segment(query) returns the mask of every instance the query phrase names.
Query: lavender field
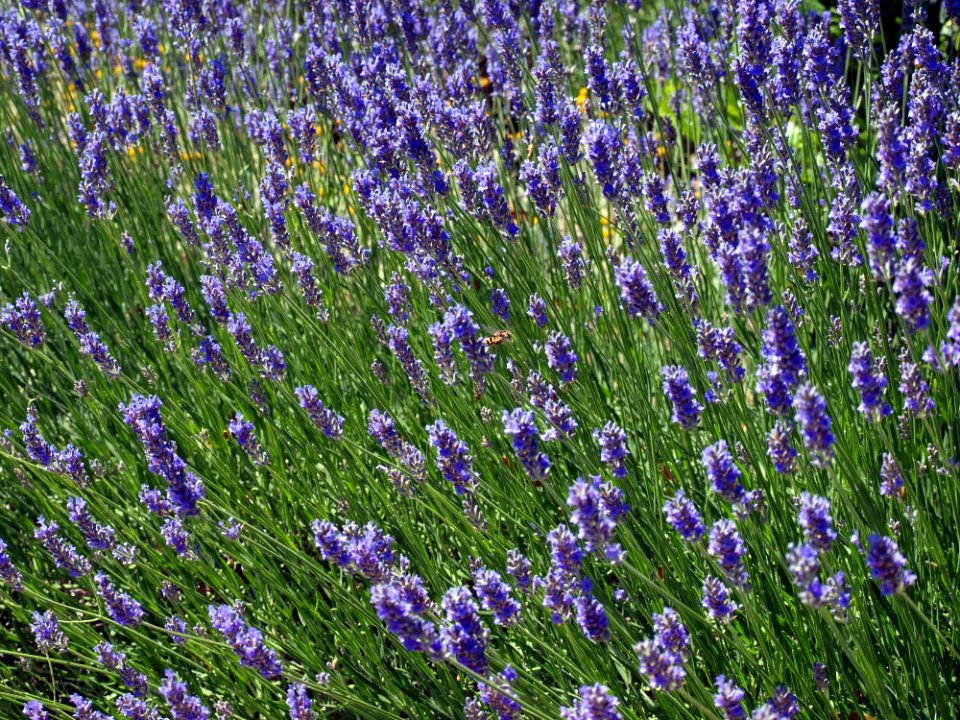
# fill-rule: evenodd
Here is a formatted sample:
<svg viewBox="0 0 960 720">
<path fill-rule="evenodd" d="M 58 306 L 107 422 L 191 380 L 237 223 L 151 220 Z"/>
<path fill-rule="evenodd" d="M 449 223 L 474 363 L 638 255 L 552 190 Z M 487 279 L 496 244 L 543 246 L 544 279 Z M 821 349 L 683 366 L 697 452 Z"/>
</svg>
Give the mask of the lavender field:
<svg viewBox="0 0 960 720">
<path fill-rule="evenodd" d="M 0 617 L 0 720 L 282 720 L 432 718 L 563 720 L 888 720 L 960 718 L 960 1 L 909 1 L 892 13 L 877 0 L 843 0 L 828 10 L 816 0 L 302 0 L 0 0 Z"/>
</svg>

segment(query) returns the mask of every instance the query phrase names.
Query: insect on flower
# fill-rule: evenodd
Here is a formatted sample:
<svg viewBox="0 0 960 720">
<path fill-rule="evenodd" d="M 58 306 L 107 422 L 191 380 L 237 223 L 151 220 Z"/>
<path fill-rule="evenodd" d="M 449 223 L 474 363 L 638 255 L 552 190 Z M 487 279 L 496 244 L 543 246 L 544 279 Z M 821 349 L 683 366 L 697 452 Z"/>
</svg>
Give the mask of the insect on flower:
<svg viewBox="0 0 960 720">
<path fill-rule="evenodd" d="M 488 347 L 493 347 L 501 344 L 511 339 L 513 334 L 507 330 L 499 330 L 483 340 L 484 344 Z"/>
</svg>

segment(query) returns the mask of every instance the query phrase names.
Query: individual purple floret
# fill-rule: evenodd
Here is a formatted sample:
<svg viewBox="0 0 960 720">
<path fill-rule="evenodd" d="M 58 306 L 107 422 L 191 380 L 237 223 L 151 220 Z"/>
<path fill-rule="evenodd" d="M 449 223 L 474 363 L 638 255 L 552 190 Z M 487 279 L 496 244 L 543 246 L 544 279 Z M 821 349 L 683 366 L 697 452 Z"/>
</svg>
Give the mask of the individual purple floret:
<svg viewBox="0 0 960 720">
<path fill-rule="evenodd" d="M 797 342 L 793 326 L 787 310 L 781 306 L 776 306 L 769 311 L 767 318 L 767 325 L 762 334 L 761 354 L 764 360 L 757 373 L 758 379 L 757 390 L 763 393 L 769 412 L 776 415 L 784 415 L 788 413 L 792 402 L 792 393 L 807 374 L 806 360 Z"/>
<path fill-rule="evenodd" d="M 268 456 L 259 443 L 254 433 L 254 427 L 252 423 L 244 420 L 243 414 L 237 412 L 230 421 L 229 426 L 229 432 L 234 437 L 241 448 L 253 461 L 256 465 L 266 465 L 268 461 Z"/>
<path fill-rule="evenodd" d="M 800 508 L 798 514 L 798 522 L 803 529 L 805 541 L 819 552 L 827 552 L 831 549 L 833 542 L 837 537 L 837 533 L 832 528 L 833 520 L 830 513 L 830 503 L 826 498 L 803 492 L 800 497 Z"/>
<path fill-rule="evenodd" d="M 711 529 L 708 546 L 708 552 L 716 561 L 730 583 L 737 587 L 744 589 L 748 588 L 748 575 L 743 564 L 744 546 L 743 541 L 734 523 L 728 519 L 722 519 L 715 522 Z"/>
<path fill-rule="evenodd" d="M 451 336 L 459 342 L 461 349 L 468 360 L 471 370 L 471 378 L 478 389 L 483 389 L 485 375 L 493 370 L 495 358 L 488 350 L 479 334 L 479 328 L 473 320 L 473 314 L 462 305 L 456 305 L 445 313 L 443 324 L 449 332 Z"/>
<path fill-rule="evenodd" d="M 0 320 L 17 338 L 22 343 L 31 347 L 37 347 L 44 343 L 46 336 L 41 317 L 39 307 L 26 291 L 25 293 L 12 304 L 8 304 L 0 309 Z"/>
<path fill-rule="evenodd" d="M 388 329 L 388 346 L 397 358 L 408 377 L 412 386 L 425 404 L 430 404 L 431 400 L 430 384 L 421 362 L 415 355 L 409 343 L 409 331 L 402 326 L 390 325 Z"/>
<path fill-rule="evenodd" d="M 686 498 L 684 491 L 680 488 L 673 498 L 667 501 L 663 507 L 667 522 L 680 534 L 683 539 L 689 542 L 694 542 L 700 539 L 705 533 L 705 528 L 700 515 L 693 502 Z"/>
<path fill-rule="evenodd" d="M 565 383 L 574 382 L 577 377 L 576 365 L 578 358 L 571 345 L 569 338 L 558 332 L 551 333 L 544 347 L 549 367 L 560 374 L 561 380 Z"/>
<path fill-rule="evenodd" d="M 730 599 L 730 590 L 722 581 L 715 577 L 709 576 L 705 580 L 703 586 L 703 592 L 702 605 L 709 617 L 719 623 L 724 624 L 730 622 L 740 606 Z"/>
<path fill-rule="evenodd" d="M 653 614 L 654 637 L 659 645 L 672 654 L 680 658 L 684 662 L 690 658 L 689 642 L 689 636 L 685 627 L 680 620 L 678 614 L 671 607 L 665 607 L 661 614 Z"/>
<path fill-rule="evenodd" d="M 513 218 L 508 204 L 504 196 L 504 189 L 497 181 L 496 166 L 490 162 L 478 166 L 475 174 L 478 192 L 482 200 L 488 216 L 493 225 L 511 239 L 519 233 L 519 229 Z"/>
<path fill-rule="evenodd" d="M 122 715 L 130 720 L 161 720 L 159 713 L 156 709 L 152 708 L 143 700 L 138 698 L 130 693 L 124 693 L 115 700 L 118 709 Z"/>
<path fill-rule="evenodd" d="M 55 615 L 52 611 L 48 610 L 42 614 L 35 611 L 32 616 L 33 620 L 30 626 L 37 648 L 45 654 L 51 651 L 62 652 L 67 649 L 69 642 L 68 638 L 60 629 Z"/>
<path fill-rule="evenodd" d="M 98 594 L 103 601 L 108 613 L 112 619 L 120 625 L 127 627 L 137 627 L 143 620 L 143 611 L 139 603 L 125 593 L 117 591 L 104 573 L 99 572 L 94 575 Z"/>
<path fill-rule="evenodd" d="M 901 380 L 898 388 L 904 396 L 904 407 L 918 419 L 923 419 L 929 416 L 935 408 L 935 404 L 929 393 L 929 386 L 924 378 L 919 365 L 912 361 L 908 349 L 904 348 L 899 358 Z"/>
<path fill-rule="evenodd" d="M 616 130 L 609 124 L 599 121 L 592 121 L 589 126 L 584 138 L 587 146 L 587 153 L 593 167 L 596 180 L 606 198 L 614 199 L 618 196 L 620 189 L 620 184 L 617 178 L 617 169 L 621 143 Z"/>
<path fill-rule="evenodd" d="M 536 482 L 540 482 L 546 478 L 549 473 L 551 463 L 547 455 L 539 451 L 538 444 L 538 432 L 532 411 L 526 411 L 521 408 L 516 408 L 511 412 L 503 411 L 502 418 L 505 434 L 511 438 L 512 445 L 527 475 Z"/>
<path fill-rule="evenodd" d="M 529 298 L 527 315 L 534 320 L 536 327 L 545 327 L 547 323 L 547 318 L 545 313 L 546 309 L 546 303 L 535 293 Z"/>
<path fill-rule="evenodd" d="M 134 393 L 128 405 L 120 404 L 119 408 L 127 425 L 131 427 L 140 439 L 147 459 L 150 472 L 164 479 L 167 483 L 167 497 L 179 514 L 186 516 L 199 514 L 199 510 L 197 505 L 203 494 L 203 485 L 201 480 L 186 468 L 186 464 L 176 453 L 176 443 L 168 439 L 160 412 L 162 403 L 157 396 L 145 397 Z"/>
<path fill-rule="evenodd" d="M 579 478 L 569 487 L 567 504 L 571 509 L 571 521 L 578 529 L 578 538 L 582 541 L 585 551 L 603 557 L 613 564 L 623 560 L 624 554 L 620 545 L 611 542 L 618 519 L 610 513 L 601 495 L 600 488 L 604 487 Z"/>
<path fill-rule="evenodd" d="M 814 609 L 828 608 L 837 620 L 844 621 L 846 610 L 849 606 L 851 597 L 845 586 L 843 573 L 839 572 L 825 583 L 819 578 L 820 564 L 818 551 L 809 544 L 790 544 L 786 558 L 791 575 L 799 590 L 799 597 L 802 603 Z"/>
<path fill-rule="evenodd" d="M 109 669 L 117 672 L 125 686 L 129 688 L 133 694 L 139 697 L 146 696 L 148 689 L 147 676 L 136 671 L 129 663 L 125 654 L 114 650 L 113 646 L 106 642 L 100 642 L 94 648 L 97 654 L 98 661 Z"/>
<path fill-rule="evenodd" d="M 446 622 L 440 632 L 444 647 L 458 662 L 479 675 L 485 676 L 489 669 L 488 661 L 485 653 L 489 634 L 479 615 L 477 607 L 467 589 L 462 587 L 453 587 L 445 594 L 441 603 L 446 615 Z"/>
<path fill-rule="evenodd" d="M 186 643 L 186 636 L 189 632 L 189 627 L 185 620 L 175 615 L 166 618 L 164 628 L 170 634 L 170 641 L 175 644 L 181 645 Z"/>
<path fill-rule="evenodd" d="M 793 406 L 795 410 L 795 420 L 799 425 L 804 439 L 804 443 L 811 457 L 811 463 L 814 467 L 823 468 L 828 465 L 834 454 L 833 446 L 836 439 L 831 430 L 832 421 L 826 412 L 826 405 L 824 399 L 812 384 L 806 382 L 797 392 L 793 402 Z"/>
<path fill-rule="evenodd" d="M 167 669 L 164 679 L 160 684 L 158 690 L 159 695 L 167 702 L 171 716 L 175 720 L 208 720 L 210 714 L 208 708 L 203 705 L 199 697 L 188 695 L 186 684 L 180 681 L 174 671 Z"/>
<path fill-rule="evenodd" d="M 699 415 L 703 408 L 696 399 L 696 390 L 690 385 L 686 370 L 679 366 L 663 366 L 662 371 L 663 381 L 661 388 L 673 405 L 672 420 L 684 429 L 691 429 L 699 424 Z"/>
<path fill-rule="evenodd" d="M 610 640 L 610 633 L 608 620 L 604 606 L 592 593 L 592 582 L 585 577 L 581 584 L 581 592 L 573 600 L 573 606 L 576 622 L 588 639 L 595 642 L 606 642 Z"/>
<path fill-rule="evenodd" d="M 478 566 L 473 572 L 474 590 L 476 595 L 485 609 L 493 613 L 495 625 L 510 628 L 519 621 L 521 604 L 510 597 L 510 586 L 502 580 L 497 572 Z"/>
<path fill-rule="evenodd" d="M 654 638 L 643 641 L 633 647 L 639 658 L 640 670 L 646 676 L 652 688 L 665 692 L 672 692 L 680 689 L 685 681 L 686 673 L 683 657 L 672 650 L 671 642 L 673 638 L 669 636 L 662 637 L 655 633 Z"/>
<path fill-rule="evenodd" d="M 932 279 L 930 271 L 922 265 L 918 259 L 910 257 L 899 262 L 893 288 L 897 296 L 896 307 L 897 314 L 901 317 L 909 330 L 914 331 L 921 331 L 929 326 L 929 307 L 934 299 L 927 288 L 931 283 Z"/>
<path fill-rule="evenodd" d="M 711 489 L 733 505 L 743 502 L 746 493 L 740 481 L 742 474 L 727 446 L 725 440 L 721 440 L 716 443 L 703 449 L 701 461 L 706 471 L 707 479 L 711 482 Z"/>
<path fill-rule="evenodd" d="M 579 589 L 580 584 L 581 564 L 583 553 L 576 538 L 565 525 L 560 524 L 546 536 L 551 549 L 551 568 L 546 577 L 541 581 L 544 589 L 543 605 L 552 611 L 554 624 L 561 624 L 567 620 L 573 604 L 574 595 Z"/>
<path fill-rule="evenodd" d="M 370 601 L 374 608 L 379 619 L 386 624 L 388 630 L 399 638 L 406 649 L 412 652 L 423 652 L 436 661 L 444 660 L 445 653 L 435 625 L 422 617 L 426 611 L 429 599 L 419 576 L 412 575 L 375 585 L 371 589 Z"/>
<path fill-rule="evenodd" d="M 531 574 L 531 561 L 522 555 L 518 549 L 514 548 L 507 552 L 507 572 L 513 579 L 518 589 L 524 593 L 529 593 L 532 591 L 533 581 Z"/>
<path fill-rule="evenodd" d="M 70 521 L 76 525 L 83 535 L 89 547 L 94 550 L 108 550 L 113 548 L 115 544 L 113 527 L 101 525 L 94 520 L 87 507 L 87 503 L 81 497 L 70 497 L 66 503 Z"/>
<path fill-rule="evenodd" d="M 742 703 L 745 695 L 744 691 L 731 680 L 727 679 L 723 674 L 714 679 L 717 691 L 713 698 L 714 706 L 721 711 L 724 720 L 743 720 L 747 717 Z"/>
<path fill-rule="evenodd" d="M 614 477 L 621 478 L 627 476 L 624 461 L 629 452 L 626 443 L 626 433 L 612 422 L 607 422 L 602 429 L 595 429 L 593 435 L 600 448 L 601 454 L 601 461 L 609 466 Z"/>
<path fill-rule="evenodd" d="M 560 717 L 564 720 L 622 720 L 622 715 L 617 709 L 619 705 L 619 701 L 606 686 L 597 683 L 591 686 L 587 685 L 581 686 L 579 690 L 580 698 L 575 700 L 572 707 L 560 707 Z"/>
<path fill-rule="evenodd" d="M 314 542 L 324 559 L 352 572 L 361 574 L 372 582 L 382 582 L 392 574 L 391 568 L 394 561 L 392 546 L 393 540 L 391 536 L 383 532 L 373 523 L 369 523 L 361 530 L 355 523 L 346 523 L 342 532 L 334 525 L 327 521 L 314 520 L 311 526 L 314 536 Z"/>
<path fill-rule="evenodd" d="M 505 290 L 500 288 L 494 290 L 490 297 L 492 312 L 502 318 L 505 322 L 509 322 L 509 308 L 510 302 Z"/>
<path fill-rule="evenodd" d="M 64 316 L 70 328 L 80 342 L 81 353 L 90 356 L 106 375 L 112 379 L 119 378 L 121 371 L 120 366 L 110 353 L 107 347 L 100 339 L 98 335 L 90 330 L 85 320 L 86 313 L 72 297 L 67 303 L 64 310 Z"/>
<path fill-rule="evenodd" d="M 512 666 L 508 664 L 502 673 L 492 678 L 490 682 L 478 683 L 479 701 L 497 715 L 498 720 L 516 720 L 520 717 L 522 708 L 520 704 L 512 695 L 508 695 L 512 690 L 512 686 L 517 677 L 517 673 Z M 486 712 L 477 707 L 479 717 L 487 719 Z M 468 713 L 465 720 L 470 720 Z"/>
<path fill-rule="evenodd" d="M 882 595 L 886 596 L 899 593 L 915 583 L 917 576 L 906 567 L 907 560 L 900 551 L 897 544 L 893 539 L 873 534 L 870 538 L 866 561 L 871 573 L 872 577 L 880 583 Z"/>
<path fill-rule="evenodd" d="M 257 669 L 266 680 L 278 677 L 283 668 L 274 651 L 265 645 L 260 631 L 244 623 L 242 618 L 229 605 L 211 606 L 207 608 L 213 628 L 221 633 L 240 659 L 241 665 Z"/>
<path fill-rule="evenodd" d="M 75 693 L 70 696 L 70 700 L 76 709 L 72 716 L 76 720 L 110 720 L 110 717 L 99 711 L 95 710 L 92 701 L 88 700 L 79 694 Z"/>
<path fill-rule="evenodd" d="M 442 420 L 438 420 L 434 423 L 426 427 L 430 443 L 438 451 L 437 466 L 445 480 L 452 484 L 457 495 L 470 495 L 476 489 L 478 480 L 476 474 L 472 468 L 472 460 L 468 448 Z"/>
<path fill-rule="evenodd" d="M 49 715 L 43 704 L 36 700 L 30 700 L 24 704 L 22 711 L 24 716 L 30 720 L 49 720 Z"/>
<path fill-rule="evenodd" d="M 161 533 L 167 545 L 171 547 L 182 557 L 189 559 L 193 559 L 194 555 L 191 550 L 189 536 L 179 517 L 167 517 L 161 527 Z"/>
<path fill-rule="evenodd" d="M 302 683 L 294 682 L 289 685 L 287 690 L 286 701 L 289 712 L 290 720 L 314 720 L 315 715 L 312 709 L 312 703 L 307 693 L 307 689 Z"/>
<path fill-rule="evenodd" d="M 324 434 L 333 439 L 339 439 L 343 433 L 343 424 L 344 418 L 323 404 L 319 399 L 317 390 L 312 386 L 306 385 L 295 389 L 294 393 L 297 397 L 301 408 L 303 408 L 314 423 Z"/>
<path fill-rule="evenodd" d="M 889 453 L 884 453 L 880 475 L 881 479 L 881 494 L 887 497 L 899 498 L 903 491 L 903 478 L 901 472 L 893 455 Z"/>
<path fill-rule="evenodd" d="M 71 577 L 80 577 L 90 572 L 91 566 L 90 562 L 76 551 L 76 547 L 62 538 L 57 534 L 58 526 L 55 522 L 46 523 L 45 519 L 41 515 L 37 521 L 37 526 L 34 531 L 34 536 L 52 556 L 57 567 L 68 570 Z"/>
<path fill-rule="evenodd" d="M 790 429 L 782 420 L 778 420 L 771 431 L 767 435 L 767 454 L 774 463 L 776 472 L 782 474 L 790 474 L 795 470 L 797 453 L 790 442 Z"/>
<path fill-rule="evenodd" d="M 853 349 L 848 369 L 853 377 L 850 385 L 859 392 L 860 400 L 858 410 L 871 421 L 876 422 L 891 414 L 892 410 L 889 404 L 884 401 L 883 397 L 887 384 L 886 376 L 873 360 L 873 356 L 868 343 L 862 342 L 853 343 Z"/>
<path fill-rule="evenodd" d="M 615 269 L 615 281 L 620 291 L 620 296 L 623 307 L 632 317 L 646 317 L 652 326 L 663 309 L 652 286 L 648 280 L 647 275 L 641 264 L 626 256 Z"/>
<path fill-rule="evenodd" d="M 10 187 L 6 185 L 1 174 L 0 177 L 0 216 L 4 221 L 13 226 L 19 228 L 25 228 L 28 223 L 31 212 L 27 206 L 19 198 Z"/>
<path fill-rule="evenodd" d="M 296 276 L 308 306 L 316 309 L 316 318 L 324 323 L 329 320 L 329 313 L 324 307 L 322 301 L 322 292 L 313 271 L 315 266 L 314 261 L 308 256 L 292 251 L 290 255 L 291 263 L 291 270 Z"/>
<path fill-rule="evenodd" d="M 582 284 L 584 269 L 583 253 L 579 244 L 568 237 L 563 240 L 558 250 L 558 256 L 561 262 L 565 275 L 568 286 L 573 290 L 579 290 Z"/>
<path fill-rule="evenodd" d="M 814 662 L 812 668 L 813 678 L 818 692 L 826 692 L 829 686 L 828 672 L 826 664 L 822 662 Z"/>
<path fill-rule="evenodd" d="M 0 579 L 14 591 L 18 592 L 23 590 L 23 582 L 22 574 L 13 564 L 7 552 L 7 544 L 0 538 Z"/>
</svg>

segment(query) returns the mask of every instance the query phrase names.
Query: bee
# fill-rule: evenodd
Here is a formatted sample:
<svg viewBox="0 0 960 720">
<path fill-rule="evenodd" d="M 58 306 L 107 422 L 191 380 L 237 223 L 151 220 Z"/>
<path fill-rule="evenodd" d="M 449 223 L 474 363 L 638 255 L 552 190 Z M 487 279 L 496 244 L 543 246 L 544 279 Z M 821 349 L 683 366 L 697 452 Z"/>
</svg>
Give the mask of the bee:
<svg viewBox="0 0 960 720">
<path fill-rule="evenodd" d="M 512 333 L 507 330 L 499 330 L 483 340 L 484 344 L 488 347 L 493 347 L 499 345 L 512 338 Z"/>
</svg>

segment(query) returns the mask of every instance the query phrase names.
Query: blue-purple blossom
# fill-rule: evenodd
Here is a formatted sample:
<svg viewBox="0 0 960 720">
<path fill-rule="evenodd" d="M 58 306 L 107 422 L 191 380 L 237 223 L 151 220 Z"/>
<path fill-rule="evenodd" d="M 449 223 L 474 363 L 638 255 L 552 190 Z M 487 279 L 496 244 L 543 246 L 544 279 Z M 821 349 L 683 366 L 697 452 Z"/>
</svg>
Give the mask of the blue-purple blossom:
<svg viewBox="0 0 960 720">
<path fill-rule="evenodd" d="M 715 560 L 724 574 L 728 582 L 737 587 L 747 589 L 749 577 L 743 563 L 743 558 L 745 551 L 743 540 L 734 523 L 728 519 L 722 519 L 715 522 L 710 531 L 708 547 L 708 552 Z"/>
<path fill-rule="evenodd" d="M 620 291 L 620 296 L 624 309 L 633 317 L 646 317 L 652 326 L 663 308 L 659 302 L 657 296 L 648 279 L 646 272 L 640 263 L 626 256 L 615 269 L 615 281 Z"/>
<path fill-rule="evenodd" d="M 181 682 L 175 673 L 168 669 L 158 688 L 158 693 L 167 702 L 172 720 L 208 720 L 210 714 L 208 708 L 203 705 L 199 697 L 188 695 L 186 683 Z"/>
<path fill-rule="evenodd" d="M 724 624 L 730 622 L 740 606 L 730 599 L 731 590 L 719 579 L 708 575 L 703 584 L 703 592 L 702 605 L 709 617 L 719 623 Z"/>
<path fill-rule="evenodd" d="M 264 465 L 268 462 L 268 458 L 267 454 L 259 443 L 254 433 L 254 427 L 252 423 L 245 420 L 243 415 L 237 412 L 230 421 L 228 427 L 230 433 L 244 452 L 248 455 L 255 464 L 260 465 Z"/>
<path fill-rule="evenodd" d="M 36 700 L 30 700 L 24 704 L 22 711 L 24 716 L 30 720 L 49 720 L 49 715 L 43 704 Z"/>
<path fill-rule="evenodd" d="M 437 466 L 445 479 L 452 484 L 457 495 L 467 495 L 472 493 L 476 488 L 478 482 L 476 474 L 472 468 L 472 460 L 467 447 L 447 425 L 441 419 L 426 427 L 430 443 L 438 451 Z"/>
<path fill-rule="evenodd" d="M 664 504 L 663 509 L 667 521 L 683 539 L 689 542 L 694 542 L 700 539 L 706 531 L 700 515 L 694 503 L 686 497 L 684 492 L 681 488 L 674 496 Z"/>
<path fill-rule="evenodd" d="M 485 609 L 493 613 L 495 624 L 504 627 L 513 627 L 519 620 L 522 605 L 510 596 L 510 586 L 502 580 L 500 575 L 496 572 L 479 566 L 473 573 L 474 591 Z"/>
<path fill-rule="evenodd" d="M 91 566 L 89 561 L 77 552 L 76 547 L 59 536 L 57 523 L 53 522 L 47 524 L 43 516 L 37 518 L 37 526 L 34 531 L 34 536 L 52 556 L 57 567 L 67 570 L 71 577 L 80 577 L 90 572 Z"/>
<path fill-rule="evenodd" d="M 33 621 L 30 626 L 31 631 L 34 635 L 34 640 L 37 647 L 43 654 L 51 651 L 62 652 L 68 648 L 69 640 L 59 627 L 56 616 L 52 611 L 48 610 L 43 613 L 34 612 L 32 616 Z"/>
<path fill-rule="evenodd" d="M 453 587 L 445 594 L 441 602 L 447 620 L 440 632 L 444 647 L 458 662 L 479 675 L 486 675 L 489 667 L 486 651 L 489 633 L 481 618 L 468 590 L 462 587 Z"/>
<path fill-rule="evenodd" d="M 20 342 L 31 347 L 36 347 L 44 343 L 46 335 L 37 303 L 26 292 L 13 303 L 9 303 L 0 309 L 0 320 L 10 332 L 14 334 Z"/>
<path fill-rule="evenodd" d="M 831 429 L 832 422 L 826 411 L 826 404 L 823 398 L 812 384 L 806 383 L 797 392 L 793 402 L 795 413 L 795 419 L 800 427 L 806 448 L 811 457 L 811 463 L 816 467 L 827 467 L 834 454 L 835 437 Z"/>
<path fill-rule="evenodd" d="M 866 561 L 872 577 L 880 583 L 882 595 L 886 596 L 903 592 L 906 588 L 915 583 L 917 576 L 906 567 L 907 561 L 904 555 L 900 551 L 897 544 L 893 539 L 873 534 L 870 538 Z"/>
<path fill-rule="evenodd" d="M 314 423 L 324 434 L 331 438 L 336 439 L 342 438 L 344 418 L 330 408 L 325 406 L 319 399 L 318 392 L 313 386 L 305 385 L 295 389 L 294 393 L 297 397 L 301 408 L 303 408 Z"/>
<path fill-rule="evenodd" d="M 115 588 L 104 573 L 99 572 L 94 575 L 98 594 L 106 607 L 107 611 L 111 618 L 120 625 L 127 627 L 137 627 L 143 620 L 143 611 L 139 603 L 127 594 L 119 591 Z"/>
<path fill-rule="evenodd" d="M 893 455 L 889 453 L 884 453 L 882 463 L 880 474 L 881 480 L 881 486 L 880 491 L 883 496 L 897 498 L 903 493 L 903 478 L 898 465 Z"/>
<path fill-rule="evenodd" d="M 119 408 L 125 423 L 132 428 L 141 441 L 147 458 L 149 471 L 167 482 L 167 497 L 179 515 L 186 516 L 199 514 L 198 503 L 203 495 L 203 485 L 201 479 L 186 468 L 186 464 L 177 453 L 176 443 L 168 438 L 160 412 L 162 403 L 158 396 L 145 397 L 135 393 L 127 405 L 120 404 Z"/>
<path fill-rule="evenodd" d="M 598 683 L 597 684 L 581 686 L 579 690 L 580 697 L 574 701 L 571 707 L 560 707 L 560 717 L 564 720 L 622 720 L 622 715 L 617 709 L 620 703 L 618 699 L 611 693 L 609 688 Z"/>
<path fill-rule="evenodd" d="M 745 693 L 734 682 L 723 675 L 719 675 L 715 680 L 715 684 L 717 691 L 713 698 L 714 706 L 721 711 L 724 720 L 744 720 L 747 716 L 742 704 Z"/>
<path fill-rule="evenodd" d="M 571 509 L 571 521 L 578 529 L 578 539 L 582 542 L 585 551 L 603 557 L 611 563 L 623 561 L 624 553 L 620 545 L 612 542 L 614 532 L 619 516 L 612 512 L 602 493 L 611 487 L 600 483 L 593 483 L 578 477 L 568 490 L 567 504 Z"/>
<path fill-rule="evenodd" d="M 686 644 L 678 641 L 681 637 L 686 635 L 686 630 L 679 621 L 674 624 L 667 611 L 674 613 L 670 608 L 665 608 L 664 614 L 660 616 L 654 615 L 655 634 L 653 638 L 641 642 L 634 647 L 639 659 L 641 673 L 645 674 L 651 687 L 664 692 L 674 692 L 682 687 L 687 673 L 684 664 L 688 651 Z M 661 629 L 667 631 L 662 633 L 657 630 L 658 619 L 666 616 L 671 627 Z"/>
<path fill-rule="evenodd" d="M 246 624 L 241 617 L 228 605 L 213 606 L 209 605 L 208 610 L 211 623 L 215 630 L 221 633 L 240 659 L 241 665 L 257 669 L 265 679 L 278 678 L 283 668 L 274 651 L 266 646 L 259 630 Z"/>
<path fill-rule="evenodd" d="M 288 685 L 286 700 L 289 712 L 290 720 L 314 720 L 315 715 L 312 709 L 312 704 L 307 692 L 307 688 L 301 683 L 295 682 Z"/>
<path fill-rule="evenodd" d="M 492 311 L 506 322 L 509 322 L 509 309 L 510 301 L 504 289 L 499 288 L 494 290 L 490 297 Z"/>
<path fill-rule="evenodd" d="M 544 348 L 549 367 L 559 373 L 562 381 L 566 383 L 575 381 L 577 376 L 576 365 L 578 358 L 572 347 L 570 339 L 558 332 L 551 332 Z"/>
<path fill-rule="evenodd" d="M 601 454 L 601 461 L 608 465 L 614 477 L 619 478 L 625 477 L 627 472 L 625 466 L 624 461 L 629 452 L 626 443 L 626 435 L 623 430 L 611 421 L 606 423 L 602 429 L 595 429 L 593 436 L 600 448 Z"/>
<path fill-rule="evenodd" d="M 703 408 L 696 399 L 696 391 L 690 384 L 686 370 L 679 366 L 663 366 L 662 371 L 663 380 L 662 385 L 663 391 L 673 405 L 672 420 L 686 430 L 691 429 L 699 424 L 700 414 Z"/>
<path fill-rule="evenodd" d="M 7 544 L 0 538 L 0 580 L 9 586 L 12 590 L 17 592 L 22 591 L 23 587 L 22 579 L 22 573 L 16 568 L 7 552 Z"/>
<path fill-rule="evenodd" d="M 545 313 L 546 307 L 546 303 L 536 294 L 532 294 L 529 299 L 527 315 L 532 318 L 537 327 L 544 327 L 547 323 L 547 318 Z"/>
<path fill-rule="evenodd" d="M 707 479 L 710 481 L 712 490 L 718 494 L 731 504 L 737 504 L 743 502 L 746 493 L 740 481 L 742 474 L 727 447 L 726 441 L 722 440 L 704 449 L 701 460 L 706 472 Z"/>
<path fill-rule="evenodd" d="M 848 369 L 852 376 L 851 386 L 858 392 L 860 398 L 859 411 L 871 421 L 876 422 L 891 414 L 892 410 L 890 406 L 883 398 L 887 383 L 886 376 L 874 360 L 869 344 L 862 342 L 854 343 Z"/>
<path fill-rule="evenodd" d="M 540 482 L 548 475 L 551 463 L 549 457 L 544 453 L 539 451 L 538 440 L 539 433 L 535 424 L 533 413 L 516 407 L 512 412 L 503 411 L 502 418 L 505 434 L 511 438 L 512 445 L 527 475 L 536 482 Z"/>
</svg>

